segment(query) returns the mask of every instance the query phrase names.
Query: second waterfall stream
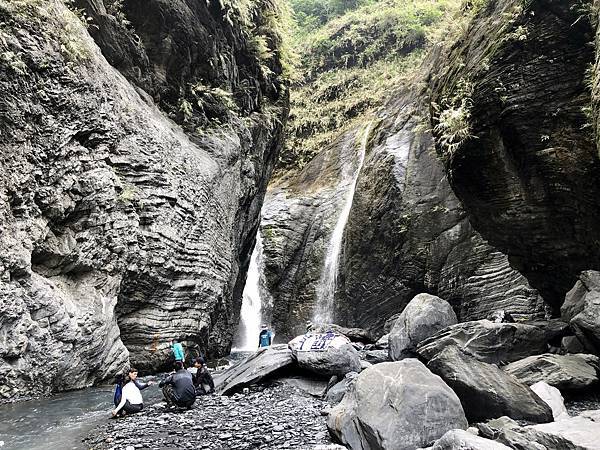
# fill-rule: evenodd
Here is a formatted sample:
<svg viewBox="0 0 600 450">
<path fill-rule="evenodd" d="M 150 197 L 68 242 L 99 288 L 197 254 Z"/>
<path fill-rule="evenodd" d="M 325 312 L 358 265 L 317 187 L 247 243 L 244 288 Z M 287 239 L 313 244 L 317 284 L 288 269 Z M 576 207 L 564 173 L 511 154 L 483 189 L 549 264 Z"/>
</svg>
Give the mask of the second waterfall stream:
<svg viewBox="0 0 600 450">
<path fill-rule="evenodd" d="M 251 258 L 246 283 L 244 289 L 241 309 L 240 314 L 240 322 L 234 351 L 253 351 L 257 349 L 263 309 L 263 298 L 264 296 L 261 281 L 262 267 L 263 241 L 259 230 L 257 234 L 256 243 Z"/>
<path fill-rule="evenodd" d="M 350 214 L 359 177 L 364 162 L 368 140 L 372 127 L 372 123 L 369 123 L 364 132 L 358 154 L 358 164 L 352 175 L 352 181 L 345 197 L 343 206 L 332 233 L 327 247 L 323 269 L 316 290 L 316 305 L 313 317 L 313 322 L 318 323 L 332 323 L 334 320 L 333 314 L 335 291 L 336 293 L 340 257 L 342 248 L 344 233 Z"/>
</svg>

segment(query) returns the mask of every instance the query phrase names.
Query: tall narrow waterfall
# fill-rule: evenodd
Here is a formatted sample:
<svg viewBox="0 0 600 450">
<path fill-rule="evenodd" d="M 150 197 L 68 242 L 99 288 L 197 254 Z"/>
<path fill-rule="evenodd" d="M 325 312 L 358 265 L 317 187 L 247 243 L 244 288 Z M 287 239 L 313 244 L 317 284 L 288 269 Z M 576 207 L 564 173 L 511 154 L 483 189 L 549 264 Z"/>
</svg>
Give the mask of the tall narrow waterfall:
<svg viewBox="0 0 600 450">
<path fill-rule="evenodd" d="M 339 261 L 342 247 L 344 232 L 350 213 L 358 180 L 364 161 L 368 139 L 372 125 L 370 123 L 365 130 L 358 156 L 359 157 L 358 166 L 352 175 L 352 181 L 344 201 L 344 205 L 331 236 L 328 246 L 323 269 L 317 288 L 317 303 L 313 318 L 314 323 L 333 323 L 334 298 L 336 290 L 339 267 Z"/>
<path fill-rule="evenodd" d="M 240 317 L 240 322 L 237 334 L 235 350 L 240 351 L 253 351 L 257 349 L 258 345 L 258 336 L 260 331 L 263 305 L 263 298 L 261 292 L 261 267 L 263 248 L 263 244 L 262 237 L 259 230 L 257 235 L 256 244 L 251 257 L 246 283 L 244 289 Z"/>
</svg>

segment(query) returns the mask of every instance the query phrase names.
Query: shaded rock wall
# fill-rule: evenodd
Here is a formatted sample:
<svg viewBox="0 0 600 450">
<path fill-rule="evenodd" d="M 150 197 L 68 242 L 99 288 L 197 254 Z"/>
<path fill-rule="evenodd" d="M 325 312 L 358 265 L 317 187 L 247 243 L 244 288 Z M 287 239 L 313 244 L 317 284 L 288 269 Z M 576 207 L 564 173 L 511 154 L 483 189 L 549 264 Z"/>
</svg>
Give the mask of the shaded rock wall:
<svg viewBox="0 0 600 450">
<path fill-rule="evenodd" d="M 444 155 L 449 181 L 465 208 L 474 227 L 494 246 L 508 254 L 512 266 L 521 271 L 552 305 L 559 307 L 580 270 L 599 266 L 600 242 L 597 221 L 600 206 L 599 183 L 600 167 L 593 129 L 594 122 L 589 89 L 586 82 L 586 71 L 594 61 L 594 32 L 588 12 L 592 2 L 565 2 L 553 0 L 530 2 L 499 0 L 488 4 L 472 22 L 466 34 L 438 63 L 439 70 L 431 75 L 432 101 L 441 106 L 440 114 L 434 114 L 433 124 L 438 130 L 443 111 L 458 110 L 460 104 L 466 105 L 468 130 L 471 136 L 451 148 L 442 144 L 443 132 L 437 132 L 439 154 Z"/>
<path fill-rule="evenodd" d="M 543 301 L 537 292 L 529 286 L 526 279 L 510 267 L 506 256 L 493 248 L 472 228 L 461 205 L 447 182 L 442 163 L 436 155 L 432 136 L 425 125 L 429 112 L 421 94 L 412 89 L 402 91 L 374 118 L 365 161 L 360 174 L 344 240 L 344 249 L 341 257 L 335 316 L 335 322 L 348 326 L 368 328 L 381 335 L 386 319 L 401 311 L 417 292 L 431 292 L 451 302 L 461 321 L 479 319 L 499 308 L 506 308 L 519 318 L 536 318 L 544 315 Z M 311 318 L 315 301 L 315 289 L 323 267 L 326 245 L 340 210 L 351 179 L 342 175 L 341 163 L 354 168 L 358 161 L 356 140 L 363 130 L 352 130 L 326 149 L 297 175 L 281 180 L 269 190 L 264 206 L 262 228 L 265 240 L 266 275 L 274 301 L 274 325 L 281 338 L 304 332 L 305 321 Z M 354 151 L 347 152 L 350 137 Z"/>
<path fill-rule="evenodd" d="M 241 292 L 259 219 L 258 214 L 280 142 L 281 131 L 287 112 L 287 98 L 276 57 L 271 65 L 272 75 L 266 76 L 240 33 L 232 35 L 235 23 L 218 34 L 191 19 L 204 12 L 196 2 L 144 2 L 145 11 L 135 2 L 126 2 L 126 11 L 140 11 L 127 17 L 145 31 L 142 39 L 129 43 L 126 36 L 139 36 L 135 27 L 120 35 L 116 30 L 101 38 L 106 29 L 98 20 L 97 46 L 79 20 L 59 0 L 4 1 L 0 1 L 2 68 L 0 72 L 0 146 L 3 158 L 0 168 L 0 393 L 3 398 L 86 386 L 110 376 L 130 360 L 143 370 L 157 370 L 168 361 L 170 339 L 180 337 L 188 348 L 219 355 L 227 351 L 238 319 Z M 214 94 L 215 107 L 202 108 L 211 98 L 201 97 L 185 116 L 176 112 L 182 104 L 171 104 L 171 94 L 202 75 L 179 70 L 202 59 L 204 45 L 227 62 L 214 68 L 214 79 L 228 80 L 241 91 L 251 78 L 261 92 L 216 116 L 223 99 Z M 155 32 L 168 41 L 188 42 L 189 48 L 159 52 L 147 44 Z M 184 18 L 177 38 L 164 35 L 165 28 Z M 142 20 L 144 13 L 157 11 L 165 23 L 159 25 Z M 217 28 L 224 20 L 214 8 L 206 19 Z M 103 12 L 103 2 L 95 1 L 88 4 Z M 113 51 L 119 44 L 122 58 L 119 63 Z M 190 39 L 204 31 L 206 41 Z M 190 58 L 192 44 L 198 55 Z M 108 62 L 122 70 L 127 79 Z"/>
<path fill-rule="evenodd" d="M 432 135 L 423 124 L 429 116 L 422 96 L 408 89 L 399 93 L 380 113 L 359 182 L 346 232 L 343 273 L 345 274 L 337 315 L 350 326 L 359 326 L 381 331 L 387 318 L 403 309 L 411 298 L 419 292 L 429 292 L 440 296 L 451 303 L 461 321 L 484 318 L 489 312 L 505 307 L 522 319 L 543 316 L 543 301 L 518 272 L 511 269 L 505 256 L 486 243 L 472 228 L 460 203 L 449 186 L 441 163 L 434 151 Z"/>
<path fill-rule="evenodd" d="M 358 163 L 360 130 L 351 130 L 339 137 L 335 143 L 312 160 L 301 172 L 276 181 L 269 186 L 262 213 L 261 231 L 264 239 L 264 264 L 267 287 L 273 299 L 272 324 L 277 333 L 274 339 L 284 341 L 306 332 L 306 322 L 312 319 L 316 303 L 316 294 L 330 237 L 340 213 Z"/>
</svg>

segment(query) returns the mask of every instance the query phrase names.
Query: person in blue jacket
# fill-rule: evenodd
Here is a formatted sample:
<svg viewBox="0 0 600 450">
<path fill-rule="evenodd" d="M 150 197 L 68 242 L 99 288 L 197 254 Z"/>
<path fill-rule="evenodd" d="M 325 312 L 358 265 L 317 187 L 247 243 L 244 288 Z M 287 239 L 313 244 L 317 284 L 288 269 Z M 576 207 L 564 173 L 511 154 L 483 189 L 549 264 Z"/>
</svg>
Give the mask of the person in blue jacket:
<svg viewBox="0 0 600 450">
<path fill-rule="evenodd" d="M 179 361 L 183 364 L 185 359 L 185 355 L 184 350 L 182 345 L 179 341 L 178 339 L 174 339 L 172 346 L 172 349 L 174 356 L 176 362 Z"/>
<path fill-rule="evenodd" d="M 259 335 L 259 347 L 267 347 L 271 345 L 272 343 L 272 339 L 274 334 L 269 330 L 266 324 L 262 324 L 261 331 Z"/>
</svg>

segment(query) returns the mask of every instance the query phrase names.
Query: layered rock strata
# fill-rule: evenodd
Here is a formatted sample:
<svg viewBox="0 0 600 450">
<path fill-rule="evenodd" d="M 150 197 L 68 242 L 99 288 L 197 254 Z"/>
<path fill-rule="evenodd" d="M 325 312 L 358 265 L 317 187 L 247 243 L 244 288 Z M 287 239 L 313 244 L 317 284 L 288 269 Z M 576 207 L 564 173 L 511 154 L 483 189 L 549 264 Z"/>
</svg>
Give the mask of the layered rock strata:
<svg viewBox="0 0 600 450">
<path fill-rule="evenodd" d="M 444 158 L 449 182 L 463 204 L 474 227 L 492 245 L 509 255 L 511 266 L 517 268 L 554 308 L 556 316 L 566 293 L 581 270 L 595 268 L 600 264 L 600 228 L 596 225 L 600 209 L 600 161 L 594 139 L 595 116 L 586 72 L 594 63 L 594 31 L 590 14 L 581 13 L 593 3 L 585 0 L 576 7 L 571 3 L 552 0 L 525 2 L 514 0 L 498 0 L 487 4 L 473 20 L 464 36 L 438 62 L 438 68 L 430 79 L 432 105 L 439 105 L 432 119 L 438 153 Z M 456 126 L 451 126 L 447 120 L 454 113 Z"/>
<path fill-rule="evenodd" d="M 287 106 L 287 95 L 279 77 L 282 72 L 276 56 L 272 62 L 257 60 L 239 24 L 226 25 L 225 11 L 182 1 L 126 2 L 127 9 L 110 15 L 102 1 L 84 2 L 92 10 L 90 30 L 99 45 L 95 43 L 79 18 L 60 1 L 5 1 L 0 1 L 2 68 L 0 72 L 0 147 L 4 156 L 0 168 L 0 394 L 3 398 L 86 386 L 110 376 L 130 360 L 142 370 L 156 370 L 168 362 L 170 339 L 180 338 L 189 350 L 218 354 L 228 351 L 236 324 L 242 288 L 257 226 L 262 199 L 277 152 Z M 116 32 L 104 20 L 127 28 L 127 33 Z M 264 20 L 259 12 L 252 13 L 253 22 Z M 260 64 L 269 65 L 272 75 L 266 75 Z"/>
</svg>

